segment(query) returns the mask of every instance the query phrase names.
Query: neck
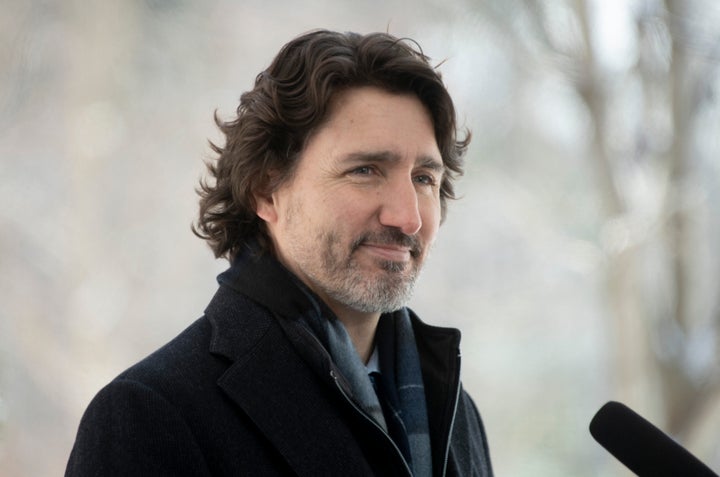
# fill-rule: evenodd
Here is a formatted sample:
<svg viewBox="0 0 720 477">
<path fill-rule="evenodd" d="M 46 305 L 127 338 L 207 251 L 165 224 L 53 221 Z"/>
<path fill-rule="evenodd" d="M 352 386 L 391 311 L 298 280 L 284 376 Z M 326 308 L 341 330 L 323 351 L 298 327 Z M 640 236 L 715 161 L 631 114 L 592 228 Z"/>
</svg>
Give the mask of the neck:
<svg viewBox="0 0 720 477">
<path fill-rule="evenodd" d="M 332 310 L 345 327 L 357 352 L 363 363 L 367 363 L 373 351 L 375 334 L 379 320 L 380 313 L 365 313 L 354 310 L 342 309 L 337 309 L 331 306 Z"/>
</svg>

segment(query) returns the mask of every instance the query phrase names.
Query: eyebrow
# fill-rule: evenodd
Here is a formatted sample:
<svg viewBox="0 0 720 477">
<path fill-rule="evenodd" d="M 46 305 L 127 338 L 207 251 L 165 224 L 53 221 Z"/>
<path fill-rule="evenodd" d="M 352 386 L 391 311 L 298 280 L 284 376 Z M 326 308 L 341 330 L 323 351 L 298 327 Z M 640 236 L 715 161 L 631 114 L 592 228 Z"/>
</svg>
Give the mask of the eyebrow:
<svg viewBox="0 0 720 477">
<path fill-rule="evenodd" d="M 400 160 L 400 155 L 392 151 L 386 150 L 381 151 L 364 151 L 351 153 L 346 156 L 342 161 L 347 163 L 366 162 L 384 163 L 391 162 L 396 162 Z M 415 162 L 417 166 L 441 173 L 445 171 L 445 167 L 443 163 L 433 156 L 423 155 L 417 158 Z"/>
</svg>

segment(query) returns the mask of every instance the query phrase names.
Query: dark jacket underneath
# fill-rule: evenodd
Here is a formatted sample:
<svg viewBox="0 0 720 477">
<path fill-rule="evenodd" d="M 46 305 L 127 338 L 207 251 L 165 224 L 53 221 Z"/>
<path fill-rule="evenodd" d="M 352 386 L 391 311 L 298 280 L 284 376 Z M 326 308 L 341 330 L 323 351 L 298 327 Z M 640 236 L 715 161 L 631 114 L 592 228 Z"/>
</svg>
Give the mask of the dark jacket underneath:
<svg viewBox="0 0 720 477">
<path fill-rule="evenodd" d="M 94 397 L 82 419 L 65 476 L 275 476 L 331 476 L 408 475 L 404 461 L 387 435 L 353 404 L 352 393 L 319 342 L 297 323 L 296 317 L 318 307 L 277 262 L 265 260 L 249 266 L 234 266 L 221 279 L 221 286 L 202 317 L 166 345 L 117 377 Z M 423 374 L 429 415 L 434 475 L 492 476 L 484 429 L 477 409 L 459 384 L 459 331 L 428 326 L 411 313 Z"/>
</svg>

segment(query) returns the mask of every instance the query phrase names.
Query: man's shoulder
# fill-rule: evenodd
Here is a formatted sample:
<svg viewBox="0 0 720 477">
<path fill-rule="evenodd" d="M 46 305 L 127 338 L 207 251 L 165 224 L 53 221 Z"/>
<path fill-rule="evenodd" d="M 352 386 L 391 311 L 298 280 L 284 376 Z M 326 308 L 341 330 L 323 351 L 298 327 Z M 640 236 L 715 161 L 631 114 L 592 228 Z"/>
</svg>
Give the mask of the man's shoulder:
<svg viewBox="0 0 720 477">
<path fill-rule="evenodd" d="M 236 358 L 254 347 L 272 321 L 270 315 L 261 306 L 242 296 L 228 297 L 227 294 L 218 292 L 202 316 L 165 344 L 121 373 L 114 381 L 133 381 L 160 391 L 174 390 L 180 387 L 200 387 L 214 385 L 221 375 Z"/>
<path fill-rule="evenodd" d="M 184 383 L 188 384 L 197 381 L 211 369 L 218 366 L 214 359 L 209 352 L 209 346 L 212 335 L 212 327 L 206 316 L 202 316 L 168 342 L 124 371 L 113 380 L 111 385 L 117 385 L 124 382 L 132 382 L 158 390 L 168 390 Z"/>
</svg>

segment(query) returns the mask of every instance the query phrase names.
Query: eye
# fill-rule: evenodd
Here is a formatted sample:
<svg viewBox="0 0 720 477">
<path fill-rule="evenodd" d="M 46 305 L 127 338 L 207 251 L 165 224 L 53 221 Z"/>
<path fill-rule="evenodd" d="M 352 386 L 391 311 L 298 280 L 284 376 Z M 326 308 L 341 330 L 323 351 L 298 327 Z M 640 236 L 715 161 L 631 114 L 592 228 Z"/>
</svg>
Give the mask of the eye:
<svg viewBox="0 0 720 477">
<path fill-rule="evenodd" d="M 436 180 L 434 176 L 427 174 L 420 174 L 422 175 L 415 176 L 414 181 L 421 184 L 425 185 L 429 185 L 431 186 L 436 184 Z"/>
<path fill-rule="evenodd" d="M 350 171 L 351 174 L 358 175 L 369 175 L 373 173 L 373 170 L 371 166 L 360 166 Z"/>
</svg>

